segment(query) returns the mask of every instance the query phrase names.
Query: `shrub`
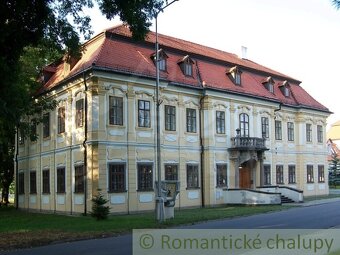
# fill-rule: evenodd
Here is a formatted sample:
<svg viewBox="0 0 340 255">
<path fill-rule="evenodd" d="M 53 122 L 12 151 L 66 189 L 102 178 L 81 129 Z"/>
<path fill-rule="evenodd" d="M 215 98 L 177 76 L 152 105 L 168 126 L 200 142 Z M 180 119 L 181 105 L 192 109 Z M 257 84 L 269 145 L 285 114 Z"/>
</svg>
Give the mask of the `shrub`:
<svg viewBox="0 0 340 255">
<path fill-rule="evenodd" d="M 104 198 L 102 194 L 99 191 L 98 194 L 92 198 L 92 203 L 93 201 L 91 216 L 97 219 L 98 220 L 102 220 L 107 219 L 110 212 L 109 206 L 105 206 L 105 205 L 108 201 L 108 200 Z"/>
</svg>

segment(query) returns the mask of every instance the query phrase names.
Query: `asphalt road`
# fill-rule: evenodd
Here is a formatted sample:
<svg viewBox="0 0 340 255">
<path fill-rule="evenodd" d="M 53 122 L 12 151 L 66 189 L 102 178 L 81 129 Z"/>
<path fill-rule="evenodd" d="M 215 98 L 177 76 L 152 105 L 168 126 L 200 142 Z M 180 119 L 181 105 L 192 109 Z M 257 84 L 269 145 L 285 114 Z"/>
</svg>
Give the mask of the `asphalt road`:
<svg viewBox="0 0 340 255">
<path fill-rule="evenodd" d="M 307 206 L 301 206 L 284 211 L 263 214 L 237 218 L 233 219 L 211 221 L 194 225 L 180 227 L 183 229 L 319 229 L 340 228 L 340 200 L 322 204 L 318 204 Z M 0 253 L 6 255 L 116 255 L 128 255 L 132 254 L 132 235 L 123 235 L 123 236 L 101 239 L 80 241 L 69 243 L 64 243 L 29 249 Z"/>
</svg>

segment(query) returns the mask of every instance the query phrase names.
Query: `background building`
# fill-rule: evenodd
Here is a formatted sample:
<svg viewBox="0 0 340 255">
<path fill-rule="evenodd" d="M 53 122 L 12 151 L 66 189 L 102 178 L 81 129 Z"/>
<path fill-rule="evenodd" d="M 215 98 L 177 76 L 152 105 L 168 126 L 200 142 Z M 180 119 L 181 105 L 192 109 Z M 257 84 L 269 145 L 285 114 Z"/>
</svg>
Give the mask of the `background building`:
<svg viewBox="0 0 340 255">
<path fill-rule="evenodd" d="M 160 46 L 161 150 L 162 179 L 180 181 L 180 191 L 175 207 L 213 206 L 224 203 L 230 189 L 256 189 L 261 186 L 285 186 L 303 190 L 305 196 L 328 194 L 327 176 L 324 169 L 327 164 L 327 154 L 325 130 L 329 110 L 314 99 L 299 85 L 300 81 L 233 54 L 164 35 L 159 35 Z M 46 67 L 43 74 L 45 82 L 39 93 L 58 99 L 59 104 L 55 111 L 46 113 L 44 123 L 38 126 L 39 139 L 33 142 L 20 140 L 18 161 L 19 207 L 40 210 L 59 211 L 71 213 L 91 210 L 91 198 L 100 189 L 109 200 L 112 212 L 123 213 L 155 209 L 154 183 L 157 178 L 156 166 L 155 79 L 155 34 L 150 32 L 145 42 L 134 42 L 127 27 L 122 25 L 107 30 L 85 43 L 85 51 L 81 59 L 71 59 L 68 63 L 62 60 Z"/>
</svg>

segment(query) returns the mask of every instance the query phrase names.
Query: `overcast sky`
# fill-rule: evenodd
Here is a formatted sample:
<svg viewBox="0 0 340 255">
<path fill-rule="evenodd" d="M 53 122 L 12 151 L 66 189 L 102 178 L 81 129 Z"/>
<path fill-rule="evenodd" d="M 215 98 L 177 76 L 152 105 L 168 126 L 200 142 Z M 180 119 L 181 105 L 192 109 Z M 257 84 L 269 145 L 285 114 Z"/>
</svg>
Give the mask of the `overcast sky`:
<svg viewBox="0 0 340 255">
<path fill-rule="evenodd" d="M 327 120 L 329 125 L 340 119 L 340 12 L 333 7 L 330 0 L 197 0 L 179 0 L 168 7 L 158 16 L 158 32 L 232 53 L 241 54 L 241 46 L 247 47 L 247 58 L 268 67 L 302 81 L 301 86 L 317 100 L 335 113 Z M 120 23 L 119 19 L 108 21 L 98 12 L 92 10 L 93 23 L 92 24 L 96 34 L 109 27 Z M 150 30 L 155 30 L 153 25 Z"/>
</svg>

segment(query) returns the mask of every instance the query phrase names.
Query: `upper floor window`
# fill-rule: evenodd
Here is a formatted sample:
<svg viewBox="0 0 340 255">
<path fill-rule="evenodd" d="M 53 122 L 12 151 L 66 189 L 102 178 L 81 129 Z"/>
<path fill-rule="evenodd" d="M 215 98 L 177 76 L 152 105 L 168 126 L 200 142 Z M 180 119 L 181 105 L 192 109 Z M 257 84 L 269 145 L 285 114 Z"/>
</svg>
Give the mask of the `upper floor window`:
<svg viewBox="0 0 340 255">
<path fill-rule="evenodd" d="M 185 76 L 193 76 L 193 66 L 194 62 L 188 55 L 186 56 L 177 63 L 179 64 L 182 71 Z"/>
<path fill-rule="evenodd" d="M 265 138 L 269 138 L 269 121 L 268 117 L 261 117 L 261 121 L 262 137 Z"/>
<path fill-rule="evenodd" d="M 277 120 L 275 120 L 275 139 L 278 140 L 282 140 L 282 122 Z"/>
<path fill-rule="evenodd" d="M 158 66 L 160 71 L 166 71 L 167 69 L 167 60 L 168 56 L 167 55 L 163 49 L 159 49 L 158 54 Z M 155 64 L 155 65 L 157 64 L 156 61 L 156 53 L 153 53 L 151 57 Z"/>
<path fill-rule="evenodd" d="M 58 110 L 58 122 L 57 120 L 58 124 L 58 134 L 64 133 L 65 131 L 65 107 L 60 107 Z"/>
<path fill-rule="evenodd" d="M 140 100 L 138 100 L 138 126 L 141 127 L 149 127 L 151 126 L 150 109 L 150 101 Z"/>
<path fill-rule="evenodd" d="M 242 73 L 240 69 L 236 66 L 235 66 L 231 68 L 230 69 L 227 73 L 228 75 L 233 81 L 236 85 L 241 85 L 241 73 Z"/>
<path fill-rule="evenodd" d="M 176 108 L 175 106 L 165 105 L 165 130 L 170 131 L 176 131 Z"/>
<path fill-rule="evenodd" d="M 196 109 L 187 108 L 186 111 L 186 120 L 187 132 L 196 133 L 197 130 L 196 125 Z"/>
<path fill-rule="evenodd" d="M 216 133 L 219 134 L 225 134 L 225 112 L 223 111 L 216 111 Z"/>
<path fill-rule="evenodd" d="M 289 83 L 286 81 L 285 81 L 280 85 L 279 86 L 279 87 L 282 93 L 285 97 L 289 97 L 290 95 Z"/>
<path fill-rule="evenodd" d="M 50 113 L 45 113 L 43 116 L 43 138 L 46 138 L 50 136 Z"/>
<path fill-rule="evenodd" d="M 270 75 L 269 77 L 268 77 L 262 82 L 267 90 L 272 93 L 274 93 L 274 81 Z"/>
<path fill-rule="evenodd" d="M 109 98 L 109 124 L 114 125 L 123 125 L 123 98 L 119 97 L 111 96 Z"/>
<path fill-rule="evenodd" d="M 249 115 L 245 113 L 241 113 L 239 116 L 240 131 L 241 133 L 239 134 L 243 137 L 249 137 Z"/>
<path fill-rule="evenodd" d="M 294 123 L 292 122 L 287 122 L 287 129 L 288 141 L 294 141 Z"/>
<path fill-rule="evenodd" d="M 76 114 L 75 116 L 76 128 L 78 128 L 83 126 L 84 112 L 84 99 L 80 99 L 76 101 Z"/>
<path fill-rule="evenodd" d="M 308 142 L 312 142 L 312 125 L 310 124 L 306 124 L 306 141 Z"/>
<path fill-rule="evenodd" d="M 323 143 L 323 126 L 321 125 L 317 125 L 317 139 L 318 143 Z"/>
</svg>

